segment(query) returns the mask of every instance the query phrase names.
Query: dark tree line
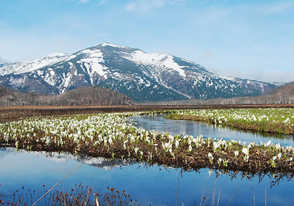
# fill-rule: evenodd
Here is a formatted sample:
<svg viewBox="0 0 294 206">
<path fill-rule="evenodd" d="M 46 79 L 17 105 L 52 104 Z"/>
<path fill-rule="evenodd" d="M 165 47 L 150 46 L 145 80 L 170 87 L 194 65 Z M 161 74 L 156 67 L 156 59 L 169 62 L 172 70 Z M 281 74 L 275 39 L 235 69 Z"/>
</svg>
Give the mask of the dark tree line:
<svg viewBox="0 0 294 206">
<path fill-rule="evenodd" d="M 56 95 L 42 96 L 35 95 L 34 93 L 24 93 L 13 91 L 4 87 L 0 87 L 0 106 L 26 106 L 24 105 L 31 106 L 45 105 L 58 106 L 75 106 L 88 105 L 97 106 L 120 105 L 130 105 L 134 103 L 130 98 L 125 95 L 119 93 L 110 89 L 95 87 L 83 87 L 72 90 L 67 92 L 63 94 Z"/>
</svg>

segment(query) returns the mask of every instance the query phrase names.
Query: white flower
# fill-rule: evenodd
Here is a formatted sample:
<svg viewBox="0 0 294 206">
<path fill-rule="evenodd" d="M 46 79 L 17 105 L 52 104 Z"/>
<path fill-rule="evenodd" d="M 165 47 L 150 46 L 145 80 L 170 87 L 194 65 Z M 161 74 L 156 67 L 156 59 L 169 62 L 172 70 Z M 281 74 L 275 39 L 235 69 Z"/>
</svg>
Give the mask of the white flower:
<svg viewBox="0 0 294 206">
<path fill-rule="evenodd" d="M 242 153 L 246 154 L 244 155 L 249 155 L 249 150 L 247 148 L 243 148 L 242 151 Z"/>
<path fill-rule="evenodd" d="M 285 121 L 282 122 L 287 123 L 290 121 L 288 117 Z"/>
<path fill-rule="evenodd" d="M 282 155 L 282 153 L 279 153 L 278 156 L 279 161 L 280 160 Z"/>
<path fill-rule="evenodd" d="M 214 158 L 212 154 L 210 153 L 208 153 L 209 160 L 210 159 L 212 159 L 213 161 Z"/>
<path fill-rule="evenodd" d="M 213 142 L 214 150 L 215 150 L 221 145 L 221 141 L 217 141 L 219 142 Z"/>
<path fill-rule="evenodd" d="M 223 160 L 224 167 L 225 165 L 227 168 L 229 160 Z"/>
<path fill-rule="evenodd" d="M 244 161 L 247 162 L 248 162 L 249 158 L 249 156 L 247 155 L 244 156 Z"/>
<path fill-rule="evenodd" d="M 208 171 L 209 176 L 211 176 L 211 174 L 215 171 L 211 169 Z"/>
<path fill-rule="evenodd" d="M 112 145 L 112 141 L 113 142 L 111 137 L 110 136 L 108 141 L 110 145 L 111 143 Z"/>
<path fill-rule="evenodd" d="M 162 141 L 162 147 L 164 150 L 168 150 L 172 149 L 172 144 L 170 142 L 164 143 Z"/>
<path fill-rule="evenodd" d="M 267 147 L 269 147 L 271 144 L 271 140 L 270 140 L 264 145 Z"/>
<path fill-rule="evenodd" d="M 193 146 L 189 145 L 189 151 L 192 152 L 192 147 Z"/>
<path fill-rule="evenodd" d="M 178 148 L 179 144 L 179 140 L 176 140 L 175 143 L 176 148 Z"/>
<path fill-rule="evenodd" d="M 126 149 L 126 144 L 128 141 L 129 140 L 125 140 L 124 143 L 124 149 Z"/>
<path fill-rule="evenodd" d="M 170 135 L 169 134 L 169 138 L 171 142 L 174 140 L 174 136 Z"/>
<path fill-rule="evenodd" d="M 277 150 L 281 149 L 281 146 L 279 142 L 277 145 L 276 143 L 276 148 Z"/>
<path fill-rule="evenodd" d="M 275 156 L 271 159 L 273 159 L 274 162 L 277 158 L 277 156 Z"/>
<path fill-rule="evenodd" d="M 236 157 L 237 156 L 239 155 L 239 151 L 235 151 L 234 153 Z"/>
</svg>

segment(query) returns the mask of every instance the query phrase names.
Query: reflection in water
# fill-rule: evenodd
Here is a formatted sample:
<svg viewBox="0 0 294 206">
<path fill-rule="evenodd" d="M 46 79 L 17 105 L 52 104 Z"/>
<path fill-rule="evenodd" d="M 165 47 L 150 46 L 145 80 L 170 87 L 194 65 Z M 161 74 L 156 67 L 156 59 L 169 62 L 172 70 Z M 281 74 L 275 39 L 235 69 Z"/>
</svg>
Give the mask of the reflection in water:
<svg viewBox="0 0 294 206">
<path fill-rule="evenodd" d="M 216 186 L 215 190 L 217 195 L 221 189 L 220 205 L 226 205 L 238 187 L 240 187 L 233 200 L 230 205 L 253 205 L 253 188 L 257 204 L 264 204 L 265 190 L 266 188 L 268 205 L 291 205 L 294 199 L 292 193 L 293 181 L 286 181 L 286 179 L 281 179 L 278 187 L 271 187 L 271 181 L 274 180 L 270 175 L 265 175 L 262 180 L 257 176 L 249 178 L 241 176 L 232 172 L 231 175 L 219 175 L 219 172 L 202 169 L 198 171 L 183 171 L 179 169 L 168 168 L 156 165 L 150 166 L 136 163 L 124 162 L 118 160 L 114 162 L 109 161 L 102 158 L 93 158 L 89 159 L 66 154 L 51 153 L 25 152 L 23 151 L 17 152 L 13 149 L 6 150 L 2 149 L 0 152 L 0 162 L 1 166 L 0 175 L 0 182 L 1 186 L 0 191 L 6 191 L 10 189 L 19 189 L 23 186 L 32 190 L 42 191 L 42 185 L 45 184 L 47 188 L 51 187 L 65 176 L 69 172 L 78 165 L 82 161 L 86 163 L 62 182 L 56 189 L 60 191 L 69 191 L 76 184 L 81 184 L 91 186 L 95 191 L 99 191 L 102 187 L 102 192 L 108 187 L 114 187 L 119 190 L 124 190 L 143 205 L 175 205 L 178 189 L 178 205 L 194 205 L 195 201 L 199 205 L 204 188 L 205 190 L 205 196 L 208 200 L 207 204 L 211 204 L 216 179 Z"/>
<path fill-rule="evenodd" d="M 191 135 L 195 137 L 201 135 L 205 137 L 219 138 L 223 138 L 225 140 L 231 140 L 231 139 L 243 141 L 247 143 L 254 142 L 258 143 L 262 142 L 266 142 L 270 141 L 275 144 L 279 143 L 283 146 L 294 146 L 293 135 L 287 135 L 281 136 L 271 135 L 271 136 L 254 133 L 240 131 L 229 129 L 231 128 L 217 126 L 199 122 L 183 120 L 175 120 L 165 119 L 163 115 L 156 115 L 152 116 L 141 116 L 131 117 L 132 120 L 135 121 L 135 126 L 140 127 L 148 131 L 152 130 L 157 131 L 164 132 L 168 131 L 170 135 L 185 135 L 183 134 Z"/>
</svg>

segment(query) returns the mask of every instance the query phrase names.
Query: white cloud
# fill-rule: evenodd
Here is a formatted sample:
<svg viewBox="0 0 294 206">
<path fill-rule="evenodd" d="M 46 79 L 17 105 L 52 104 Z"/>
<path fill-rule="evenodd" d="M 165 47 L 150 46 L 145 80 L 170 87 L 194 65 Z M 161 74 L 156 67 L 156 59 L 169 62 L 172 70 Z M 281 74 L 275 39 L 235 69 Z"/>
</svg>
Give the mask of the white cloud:
<svg viewBox="0 0 294 206">
<path fill-rule="evenodd" d="M 131 11 L 141 11 L 145 12 L 149 11 L 153 9 L 161 8 L 167 6 L 184 5 L 186 5 L 186 0 L 174 0 L 170 1 L 164 0 L 135 0 L 126 5 L 126 10 Z"/>
<path fill-rule="evenodd" d="M 269 49 L 265 47 L 255 46 L 251 49 L 258 52 L 263 52 L 268 50 Z"/>
<path fill-rule="evenodd" d="M 100 0 L 100 2 L 96 5 L 100 6 L 107 3 L 107 0 Z"/>
<path fill-rule="evenodd" d="M 16 30 L 13 32 L 2 34 L 0 32 L 0 57 L 1 55 L 0 61 L 13 62 L 32 60 L 49 54 L 55 52 L 59 52 L 72 53 L 76 51 L 81 48 L 86 47 L 85 44 L 86 40 L 80 41 L 76 39 L 70 37 L 66 35 L 61 35 L 57 37 L 55 36 L 46 36 L 39 34 L 35 31 L 20 31 Z"/>
<path fill-rule="evenodd" d="M 173 5 L 186 5 L 186 0 L 175 0 L 170 3 Z"/>
<path fill-rule="evenodd" d="M 294 80 L 294 72 L 285 71 L 273 70 L 265 71 L 267 70 L 254 70 L 252 69 L 249 74 L 245 75 L 248 77 L 246 78 L 261 80 L 259 81 L 270 82 L 286 82 L 284 83 L 290 82 Z"/>
<path fill-rule="evenodd" d="M 292 2 L 276 2 L 274 3 L 265 5 L 258 8 L 259 11 L 266 14 L 277 14 L 283 12 L 292 8 L 294 8 L 294 3 Z"/>
<path fill-rule="evenodd" d="M 231 59 L 227 55 L 222 57 L 216 55 L 212 57 L 208 60 L 209 59 L 204 59 L 201 63 L 202 66 L 206 67 L 208 71 L 224 76 L 235 77 L 244 79 L 248 79 L 261 81 L 266 82 L 289 82 L 294 81 L 294 71 L 287 69 L 282 70 L 283 66 L 277 67 L 276 68 L 270 67 L 274 60 L 269 60 L 266 62 L 263 58 L 263 64 L 256 61 L 256 58 L 244 57 L 237 55 L 231 54 Z"/>
<path fill-rule="evenodd" d="M 80 0 L 79 3 L 88 3 L 90 1 L 88 0 Z"/>
<path fill-rule="evenodd" d="M 133 3 L 128 3 L 130 4 L 126 5 L 126 10 L 131 11 L 137 10 L 136 9 L 136 4 L 132 2 Z"/>
<path fill-rule="evenodd" d="M 145 11 L 145 12 L 153 9 L 156 8 L 164 7 L 166 4 L 165 0 L 137 0 L 135 1 L 130 3 L 126 5 L 126 10 L 133 11 Z"/>
</svg>

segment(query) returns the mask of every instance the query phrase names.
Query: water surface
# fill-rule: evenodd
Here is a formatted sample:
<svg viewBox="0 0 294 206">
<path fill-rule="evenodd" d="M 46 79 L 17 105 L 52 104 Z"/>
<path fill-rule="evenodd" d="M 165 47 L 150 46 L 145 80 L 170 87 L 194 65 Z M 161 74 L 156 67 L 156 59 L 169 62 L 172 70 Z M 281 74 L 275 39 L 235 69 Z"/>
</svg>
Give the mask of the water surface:
<svg viewBox="0 0 294 206">
<path fill-rule="evenodd" d="M 220 138 L 227 140 L 233 139 L 248 143 L 253 142 L 257 142 L 257 143 L 270 141 L 275 144 L 279 143 L 284 146 L 294 146 L 294 135 L 285 135 L 265 134 L 249 132 L 241 131 L 234 129 L 226 127 L 217 126 L 200 122 L 191 121 L 185 120 L 177 120 L 165 119 L 163 115 L 159 115 L 149 116 L 145 115 L 143 116 L 130 117 L 135 121 L 135 125 L 149 131 L 154 130 L 154 131 L 167 132 L 172 135 L 185 135 L 183 134 L 191 135 L 195 137 L 202 135 L 203 137 Z"/>
</svg>

